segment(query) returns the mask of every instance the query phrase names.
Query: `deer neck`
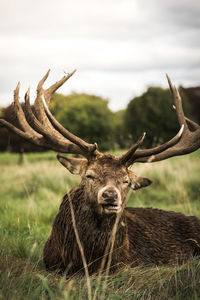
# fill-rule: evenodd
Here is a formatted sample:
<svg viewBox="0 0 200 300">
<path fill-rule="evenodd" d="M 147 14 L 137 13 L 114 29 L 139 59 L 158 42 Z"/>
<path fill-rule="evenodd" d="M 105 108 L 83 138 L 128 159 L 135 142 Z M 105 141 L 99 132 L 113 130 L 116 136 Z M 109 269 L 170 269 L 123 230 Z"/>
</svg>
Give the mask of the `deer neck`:
<svg viewBox="0 0 200 300">
<path fill-rule="evenodd" d="M 83 237 L 92 232 L 98 235 L 101 234 L 110 236 L 111 233 L 116 220 L 116 215 L 106 215 L 104 214 L 100 215 L 96 213 L 95 208 L 93 202 L 89 201 L 85 196 L 84 189 L 85 187 L 82 181 L 78 186 L 74 187 L 69 193 L 65 195 L 61 204 L 60 208 L 60 212 L 65 210 L 65 215 L 66 223 L 69 223 L 69 219 L 71 219 L 71 211 L 69 201 L 72 203 L 75 216 L 76 224 L 79 230 L 80 234 L 83 234 Z M 121 233 L 126 231 L 126 221 L 124 213 L 123 213 L 119 221 L 117 231 Z"/>
</svg>

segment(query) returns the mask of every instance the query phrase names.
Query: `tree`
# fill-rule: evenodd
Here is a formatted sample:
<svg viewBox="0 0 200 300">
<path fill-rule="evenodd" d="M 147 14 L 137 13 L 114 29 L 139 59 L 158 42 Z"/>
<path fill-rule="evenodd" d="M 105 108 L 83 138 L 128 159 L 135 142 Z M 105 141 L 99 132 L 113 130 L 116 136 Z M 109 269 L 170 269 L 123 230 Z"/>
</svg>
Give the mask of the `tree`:
<svg viewBox="0 0 200 300">
<path fill-rule="evenodd" d="M 67 96 L 57 94 L 53 95 L 50 105 L 50 109 L 58 121 L 66 128 L 76 135 L 91 143 L 97 142 L 101 150 L 113 149 L 114 128 L 114 116 L 108 107 L 108 102 L 100 97 L 93 95 L 73 93 Z"/>
<path fill-rule="evenodd" d="M 147 147 L 153 146 L 169 139 L 175 135 L 178 131 L 180 127 L 177 122 L 176 114 L 173 110 L 172 106 L 173 102 L 171 93 L 170 93 L 169 89 L 163 89 L 159 87 L 149 87 L 146 92 L 142 95 L 133 99 L 130 101 L 126 110 L 124 120 L 127 131 L 126 135 L 131 137 L 131 139 L 136 140 L 143 132 L 147 132 L 147 135 L 143 144 Z M 183 100 L 185 115 L 189 115 L 188 114 L 190 110 L 189 105 L 186 101 Z"/>
<path fill-rule="evenodd" d="M 191 106 L 192 116 L 194 120 L 196 120 L 197 123 L 200 123 L 200 86 L 196 86 L 198 87 L 193 87 L 187 88 L 181 87 L 181 92 L 187 97 L 188 101 L 189 102 Z"/>
<path fill-rule="evenodd" d="M 0 118 L 2 118 L 4 114 L 4 108 L 2 107 L 0 107 Z"/>
<path fill-rule="evenodd" d="M 7 151 L 14 152 L 22 154 L 24 152 L 38 152 L 46 150 L 46 149 L 36 146 L 22 138 L 16 134 L 10 131 L 6 128 L 0 126 L 0 151 Z M 14 105 L 12 104 L 6 107 L 1 110 L 0 111 L 0 118 L 3 118 L 15 126 L 21 129 L 20 125 L 17 118 L 16 114 L 14 110 Z M 24 105 L 22 103 L 22 109 L 24 109 Z"/>
<path fill-rule="evenodd" d="M 128 147 L 129 146 L 127 138 L 127 131 L 126 129 L 124 119 L 125 121 L 125 114 L 126 110 L 120 110 L 116 112 L 114 112 L 114 132 L 115 148 L 123 149 Z"/>
</svg>

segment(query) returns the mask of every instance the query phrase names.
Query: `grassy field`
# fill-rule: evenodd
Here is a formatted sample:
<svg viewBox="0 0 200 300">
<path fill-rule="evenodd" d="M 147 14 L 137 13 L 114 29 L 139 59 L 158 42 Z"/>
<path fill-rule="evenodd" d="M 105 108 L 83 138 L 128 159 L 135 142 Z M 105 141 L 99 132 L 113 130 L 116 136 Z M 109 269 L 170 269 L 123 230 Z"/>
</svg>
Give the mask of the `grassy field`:
<svg viewBox="0 0 200 300">
<path fill-rule="evenodd" d="M 11 299 L 15 300 L 32 299 L 87 299 L 87 287 L 84 278 L 80 279 L 74 278 L 68 281 L 54 273 L 50 273 L 45 270 L 42 260 L 42 250 L 45 242 L 50 232 L 52 222 L 64 194 L 73 186 L 79 182 L 80 178 L 69 174 L 56 160 L 54 153 L 49 152 L 41 154 L 26 154 L 23 165 L 18 165 L 18 155 L 4 153 L 0 154 L 0 299 Z M 107 280 L 102 276 L 103 287 L 97 285 L 97 278 L 91 276 L 92 296 L 97 299 L 200 299 L 200 264 L 197 260 L 193 260 L 179 267 L 142 268 L 127 269 L 109 277 Z M 136 165 L 133 169 L 139 174 L 148 177 L 153 180 L 153 185 L 146 189 L 131 194 L 128 205 L 135 206 L 151 206 L 169 210 L 173 210 L 200 217 L 200 151 L 184 157 L 174 158 L 170 160 L 154 164 Z"/>
</svg>

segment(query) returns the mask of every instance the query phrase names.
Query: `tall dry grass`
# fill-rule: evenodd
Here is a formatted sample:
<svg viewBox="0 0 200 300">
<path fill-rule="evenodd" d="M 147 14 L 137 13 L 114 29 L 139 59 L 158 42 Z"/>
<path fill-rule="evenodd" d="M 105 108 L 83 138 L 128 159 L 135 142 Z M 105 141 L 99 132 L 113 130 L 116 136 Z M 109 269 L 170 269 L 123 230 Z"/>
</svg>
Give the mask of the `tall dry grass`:
<svg viewBox="0 0 200 300">
<path fill-rule="evenodd" d="M 0 299 L 88 299 L 88 286 L 85 278 L 74 278 L 68 281 L 54 273 L 46 272 L 42 260 L 42 249 L 50 231 L 52 221 L 56 213 L 63 195 L 74 185 L 78 182 L 79 178 L 71 175 L 54 160 L 44 161 L 25 161 L 24 165 L 19 166 L 14 162 L 10 164 L 4 163 L 3 153 L 0 158 L 0 200 Z M 113 275 L 105 274 L 98 278 L 93 276 L 89 278 L 91 287 L 90 298 L 103 299 L 200 299 L 200 282 L 199 261 L 193 260 L 182 266 L 140 269 L 140 267 L 132 269 L 128 268 Z M 189 215 L 195 215 L 200 217 L 200 167 L 199 152 L 192 155 L 176 158 L 160 163 L 134 166 L 134 171 L 153 180 L 154 184 L 150 187 L 136 193 L 132 193 L 128 200 L 128 205 L 139 206 L 151 206 L 171 210 L 179 211 Z M 10 158 L 6 153 L 6 159 Z"/>
</svg>

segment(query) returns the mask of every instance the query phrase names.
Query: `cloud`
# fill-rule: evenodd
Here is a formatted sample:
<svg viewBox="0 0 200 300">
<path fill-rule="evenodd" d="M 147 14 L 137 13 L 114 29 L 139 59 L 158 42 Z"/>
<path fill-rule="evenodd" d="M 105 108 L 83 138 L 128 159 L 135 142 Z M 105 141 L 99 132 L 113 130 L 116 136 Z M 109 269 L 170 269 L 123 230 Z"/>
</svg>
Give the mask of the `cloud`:
<svg viewBox="0 0 200 300">
<path fill-rule="evenodd" d="M 110 107 L 115 110 L 125 107 L 130 98 L 143 91 L 149 84 L 166 86 L 165 71 L 172 75 L 176 84 L 191 85 L 199 84 L 200 66 L 200 20 L 199 16 L 200 10 L 200 5 L 198 1 L 194 0 L 161 1 L 153 0 L 146 1 L 142 0 L 92 0 L 74 0 L 42 1 L 9 0 L 0 2 L 0 62 L 1 66 L 0 73 L 0 105 L 7 105 L 11 99 L 12 91 L 19 79 L 22 83 L 22 93 L 29 84 L 35 89 L 37 82 L 48 69 L 52 67 L 52 75 L 49 82 L 56 80 L 63 75 L 63 70 L 67 72 L 77 68 L 78 72 L 61 91 L 67 93 L 73 90 L 77 91 L 98 94 L 110 99 Z"/>
</svg>

